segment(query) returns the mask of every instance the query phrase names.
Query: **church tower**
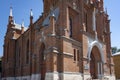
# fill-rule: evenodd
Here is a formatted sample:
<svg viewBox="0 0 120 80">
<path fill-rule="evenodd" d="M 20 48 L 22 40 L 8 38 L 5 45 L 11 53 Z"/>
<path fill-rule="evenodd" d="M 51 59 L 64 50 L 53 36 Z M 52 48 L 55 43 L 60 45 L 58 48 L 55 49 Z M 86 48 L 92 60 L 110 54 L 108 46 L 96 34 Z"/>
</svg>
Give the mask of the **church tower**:
<svg viewBox="0 0 120 80">
<path fill-rule="evenodd" d="M 12 11 L 12 7 L 10 7 L 10 14 L 8 20 L 7 30 L 6 34 L 4 38 L 4 53 L 3 66 L 7 66 L 8 67 L 3 67 L 3 70 L 5 75 L 2 76 L 8 75 L 6 76 L 14 76 L 14 71 L 15 65 L 14 67 L 15 63 L 15 58 L 14 60 L 15 52 L 15 39 L 14 38 L 16 37 L 14 37 L 16 33 L 12 28 L 15 26 L 14 23 L 13 15 Z M 7 70 L 9 71 L 6 71 Z"/>
</svg>

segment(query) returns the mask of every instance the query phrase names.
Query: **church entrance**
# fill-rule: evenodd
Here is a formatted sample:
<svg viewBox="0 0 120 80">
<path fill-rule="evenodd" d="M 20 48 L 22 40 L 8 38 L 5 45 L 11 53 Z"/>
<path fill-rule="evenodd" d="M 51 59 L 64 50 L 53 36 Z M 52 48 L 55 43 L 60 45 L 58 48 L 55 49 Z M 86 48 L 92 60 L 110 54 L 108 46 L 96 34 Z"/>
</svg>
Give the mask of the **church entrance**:
<svg viewBox="0 0 120 80">
<path fill-rule="evenodd" d="M 97 79 L 101 78 L 102 72 L 103 70 L 102 67 L 103 69 L 102 65 L 103 67 L 102 62 L 100 52 L 98 48 L 96 47 L 98 46 L 94 46 L 92 49 L 90 57 L 91 61 L 90 59 L 90 72 L 92 79 Z"/>
</svg>

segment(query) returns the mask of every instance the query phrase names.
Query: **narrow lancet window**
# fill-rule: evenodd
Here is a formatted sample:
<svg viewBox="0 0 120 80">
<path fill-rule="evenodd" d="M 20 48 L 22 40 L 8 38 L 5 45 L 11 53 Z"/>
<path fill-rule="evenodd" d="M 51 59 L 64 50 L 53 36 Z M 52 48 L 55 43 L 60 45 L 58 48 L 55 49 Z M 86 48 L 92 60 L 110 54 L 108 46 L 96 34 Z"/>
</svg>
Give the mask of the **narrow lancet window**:
<svg viewBox="0 0 120 80">
<path fill-rule="evenodd" d="M 73 28 L 72 24 L 73 26 L 72 22 L 72 18 L 69 18 L 69 27 L 70 31 L 69 29 L 70 34 L 69 32 L 69 37 L 72 37 L 72 26 Z"/>
</svg>

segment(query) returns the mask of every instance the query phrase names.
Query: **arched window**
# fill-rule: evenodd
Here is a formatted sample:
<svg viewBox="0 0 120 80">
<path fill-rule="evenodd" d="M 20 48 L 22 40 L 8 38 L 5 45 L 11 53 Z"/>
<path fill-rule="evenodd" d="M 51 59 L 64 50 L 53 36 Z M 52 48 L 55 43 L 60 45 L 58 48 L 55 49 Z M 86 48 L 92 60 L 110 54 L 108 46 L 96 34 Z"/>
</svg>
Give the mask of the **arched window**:
<svg viewBox="0 0 120 80">
<path fill-rule="evenodd" d="M 74 49 L 74 61 L 76 61 L 76 49 Z"/>
<path fill-rule="evenodd" d="M 29 62 L 29 40 L 27 41 L 26 50 L 26 64 L 30 63 Z"/>
<path fill-rule="evenodd" d="M 70 28 L 69 32 L 70 30 L 69 37 L 72 37 L 72 29 L 73 25 L 72 18 L 69 18 L 69 30 Z"/>
<path fill-rule="evenodd" d="M 78 49 L 77 52 L 77 61 L 80 61 L 80 54 Z"/>
</svg>

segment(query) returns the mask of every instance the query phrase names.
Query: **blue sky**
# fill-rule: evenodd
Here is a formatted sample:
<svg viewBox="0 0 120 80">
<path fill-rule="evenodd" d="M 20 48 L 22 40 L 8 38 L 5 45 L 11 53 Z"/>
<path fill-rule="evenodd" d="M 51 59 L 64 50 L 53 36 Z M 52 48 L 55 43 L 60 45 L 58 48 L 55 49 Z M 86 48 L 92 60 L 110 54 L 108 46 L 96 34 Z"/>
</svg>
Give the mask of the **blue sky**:
<svg viewBox="0 0 120 80">
<path fill-rule="evenodd" d="M 120 6 L 120 3 L 119 5 L 120 1 L 120 0 L 105 0 L 105 8 L 106 6 L 108 11 L 109 17 L 109 18 L 111 21 L 110 25 L 111 31 L 112 32 L 111 35 L 111 42 L 112 46 L 116 46 L 116 47 L 120 48 L 120 36 L 119 38 L 120 32 L 120 8 L 119 10 Z"/>
<path fill-rule="evenodd" d="M 13 12 L 14 20 L 17 22 L 15 23 L 21 24 L 24 19 L 24 23 L 26 27 L 27 26 L 29 25 L 29 21 L 30 9 L 33 9 L 34 21 L 39 18 L 39 17 L 41 14 L 43 10 L 43 5 L 42 1 L 44 0 L 0 0 L 0 56 L 4 55 L 3 54 L 3 46 L 5 33 L 7 28 L 8 20 L 9 13 L 11 4 L 13 8 Z M 120 20 L 119 21 L 120 17 L 120 9 L 119 11 L 120 3 L 119 5 L 120 1 L 120 0 L 104 0 L 104 7 L 107 8 L 108 14 L 109 14 L 109 18 L 111 21 L 111 33 L 112 31 L 111 38 L 111 42 L 112 46 L 116 46 L 116 47 L 120 48 L 120 38 L 119 36 L 120 32 L 119 34 L 120 28 L 120 24 L 119 26 Z"/>
</svg>

